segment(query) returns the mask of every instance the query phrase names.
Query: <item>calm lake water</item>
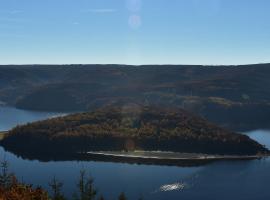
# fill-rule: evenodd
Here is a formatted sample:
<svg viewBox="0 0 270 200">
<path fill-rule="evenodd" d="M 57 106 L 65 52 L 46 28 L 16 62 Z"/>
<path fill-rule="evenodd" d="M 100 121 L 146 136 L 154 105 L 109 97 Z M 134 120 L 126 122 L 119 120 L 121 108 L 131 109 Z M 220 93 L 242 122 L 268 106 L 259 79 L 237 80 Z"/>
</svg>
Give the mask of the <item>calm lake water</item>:
<svg viewBox="0 0 270 200">
<path fill-rule="evenodd" d="M 104 195 L 106 199 L 117 199 L 119 192 L 125 192 L 130 200 L 137 199 L 142 196 L 146 199 L 154 200 L 163 199 L 183 199 L 187 200 L 191 199 L 222 200 L 234 199 L 241 200 L 247 200 L 251 199 L 266 200 L 270 199 L 270 192 L 269 188 L 270 182 L 270 159 L 266 159 L 250 161 L 218 162 L 199 167 L 178 167 L 129 164 L 81 161 L 49 162 L 45 162 L 25 160 L 15 155 L 5 151 L 0 146 L 0 160 L 5 158 L 9 162 L 11 171 L 15 173 L 17 177 L 27 183 L 32 183 L 35 185 L 40 185 L 47 189 L 49 181 L 55 176 L 60 180 L 64 182 L 64 191 L 66 195 L 71 196 L 75 190 L 78 176 L 81 169 L 88 171 L 95 180 L 95 185 L 100 193 Z M 7 130 L 19 124 L 47 118 L 63 114 L 64 113 L 45 113 L 25 111 L 7 107 L 0 107 L 0 130 Z M 270 131 L 257 130 L 247 133 L 249 136 L 270 148 Z"/>
</svg>

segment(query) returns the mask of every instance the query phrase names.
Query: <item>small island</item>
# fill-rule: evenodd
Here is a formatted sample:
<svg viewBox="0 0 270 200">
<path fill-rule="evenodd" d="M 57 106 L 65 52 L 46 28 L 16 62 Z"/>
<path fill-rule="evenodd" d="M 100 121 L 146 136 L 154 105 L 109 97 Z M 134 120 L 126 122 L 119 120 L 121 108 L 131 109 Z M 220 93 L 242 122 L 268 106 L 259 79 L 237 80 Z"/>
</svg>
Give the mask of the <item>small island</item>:
<svg viewBox="0 0 270 200">
<path fill-rule="evenodd" d="M 270 151 L 260 144 L 245 135 L 235 133 L 219 127 L 209 122 L 205 119 L 178 108 L 164 108 L 152 106 L 141 106 L 137 104 L 133 104 L 125 106 L 110 106 L 102 108 L 92 112 L 79 113 L 50 119 L 27 124 L 22 126 L 18 126 L 8 132 L 2 140 L 1 145 L 11 152 L 31 153 L 52 155 L 59 154 L 94 154 L 98 155 L 101 152 L 134 152 L 138 151 L 145 152 L 166 152 L 181 153 L 204 155 L 199 158 L 213 158 L 206 155 L 217 155 L 226 157 L 231 156 L 236 156 L 235 158 L 243 156 L 250 158 L 268 154 Z M 107 153 L 102 153 L 104 157 Z"/>
</svg>

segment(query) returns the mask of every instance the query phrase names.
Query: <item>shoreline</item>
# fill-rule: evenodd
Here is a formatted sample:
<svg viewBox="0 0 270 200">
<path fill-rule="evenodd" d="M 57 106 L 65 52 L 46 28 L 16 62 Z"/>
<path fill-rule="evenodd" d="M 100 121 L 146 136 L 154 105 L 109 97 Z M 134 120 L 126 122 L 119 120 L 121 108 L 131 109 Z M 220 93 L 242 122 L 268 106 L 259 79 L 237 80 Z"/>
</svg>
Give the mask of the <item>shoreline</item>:
<svg viewBox="0 0 270 200">
<path fill-rule="evenodd" d="M 92 151 L 86 153 L 87 155 L 92 156 L 98 156 L 102 158 L 105 158 L 115 160 L 115 159 L 120 160 L 128 160 L 149 161 L 158 161 L 171 163 L 175 162 L 175 163 L 183 161 L 193 162 L 200 161 L 220 161 L 225 160 L 229 161 L 238 160 L 251 160 L 267 158 L 269 155 L 261 154 L 263 155 L 248 155 L 244 156 L 240 155 L 209 155 L 205 154 L 187 153 L 162 152 L 148 152 L 144 151 L 126 152 L 110 152 L 100 151 L 98 152 Z"/>
<path fill-rule="evenodd" d="M 207 165 L 215 162 L 228 161 L 236 162 L 239 161 L 248 161 L 264 159 L 270 156 L 265 154 L 259 155 L 244 156 L 236 155 L 208 155 L 204 154 L 184 153 L 164 152 L 157 151 L 155 152 L 151 151 L 145 152 L 147 151 L 123 152 L 125 151 L 93 151 L 72 153 L 70 152 L 50 152 L 52 153 L 44 152 L 27 152 L 15 151 L 9 150 L 3 147 L 5 151 L 7 151 L 15 155 L 27 160 L 38 160 L 42 162 L 57 161 L 80 161 L 101 162 L 118 163 L 127 164 L 148 165 L 167 166 L 190 167 L 195 167 Z"/>
</svg>

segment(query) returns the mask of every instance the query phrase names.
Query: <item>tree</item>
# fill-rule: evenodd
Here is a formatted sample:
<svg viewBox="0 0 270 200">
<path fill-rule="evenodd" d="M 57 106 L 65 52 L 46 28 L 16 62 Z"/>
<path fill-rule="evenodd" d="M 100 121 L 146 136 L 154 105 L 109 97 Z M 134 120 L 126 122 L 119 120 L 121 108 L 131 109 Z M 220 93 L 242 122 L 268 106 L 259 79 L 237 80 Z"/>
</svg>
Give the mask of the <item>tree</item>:
<svg viewBox="0 0 270 200">
<path fill-rule="evenodd" d="M 8 168 L 8 162 L 6 161 L 2 161 L 0 165 L 1 169 L 0 174 L 0 186 L 4 188 L 8 188 L 12 186 L 12 184 L 14 176 L 13 174 L 9 173 Z"/>
<path fill-rule="evenodd" d="M 105 200 L 103 196 L 100 196 L 99 200 Z"/>
<path fill-rule="evenodd" d="M 30 199 L 41 200 L 50 200 L 48 196 L 48 193 L 41 188 L 40 187 L 36 188 L 33 188 L 32 185 L 27 185 L 19 182 L 13 174 L 9 172 L 8 167 L 8 161 L 4 161 L 0 163 L 1 170 L 0 168 L 0 199 L 3 200 L 26 200 Z"/>
<path fill-rule="evenodd" d="M 93 183 L 94 181 L 92 177 L 87 177 L 86 174 L 85 170 L 81 170 L 80 172 L 80 176 L 78 186 L 77 184 L 79 191 L 79 197 L 77 197 L 77 195 L 75 195 L 75 199 L 78 200 L 94 200 L 97 194 L 97 190 L 94 187 Z"/>
<path fill-rule="evenodd" d="M 127 199 L 124 193 L 123 192 L 119 195 L 118 200 L 127 200 Z"/>
<path fill-rule="evenodd" d="M 52 181 L 49 184 L 50 188 L 51 187 L 53 195 L 52 198 L 52 200 L 65 200 L 65 198 L 61 191 L 63 186 L 63 183 L 59 181 L 54 177 Z"/>
<path fill-rule="evenodd" d="M 141 195 L 138 200 L 143 200 L 144 199 L 142 195 Z"/>
</svg>

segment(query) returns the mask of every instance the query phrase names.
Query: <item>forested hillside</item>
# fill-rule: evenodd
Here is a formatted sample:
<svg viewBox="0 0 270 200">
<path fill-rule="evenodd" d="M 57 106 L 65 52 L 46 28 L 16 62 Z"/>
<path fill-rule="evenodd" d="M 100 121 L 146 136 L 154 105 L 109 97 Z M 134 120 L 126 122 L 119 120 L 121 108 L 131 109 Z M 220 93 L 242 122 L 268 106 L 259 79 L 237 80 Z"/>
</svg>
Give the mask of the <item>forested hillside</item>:
<svg viewBox="0 0 270 200">
<path fill-rule="evenodd" d="M 12 151 L 49 153 L 54 154 L 58 152 L 65 153 L 69 152 L 74 153 L 74 152 L 124 150 L 169 151 L 179 152 L 217 154 L 234 155 L 254 155 L 260 153 L 266 153 L 269 151 L 261 145 L 244 135 L 234 133 L 218 127 L 210 123 L 206 120 L 189 113 L 181 109 L 175 109 L 155 107 L 148 107 L 133 104 L 123 107 L 108 107 L 91 112 L 70 115 L 66 116 L 28 124 L 23 126 L 19 126 L 10 131 L 7 135 L 1 142 L 3 146 Z"/>
<path fill-rule="evenodd" d="M 52 66 L 0 66 L 0 101 L 24 109 L 51 111 L 86 111 L 91 110 L 108 105 L 124 105 L 131 102 L 145 105 L 170 106 L 183 108 L 196 113 L 222 126 L 236 130 L 244 130 L 260 128 L 270 128 L 270 64 L 263 64 L 259 65 L 233 66 L 171 66 L 167 65 L 157 66 L 100 65 L 74 65 Z"/>
</svg>

